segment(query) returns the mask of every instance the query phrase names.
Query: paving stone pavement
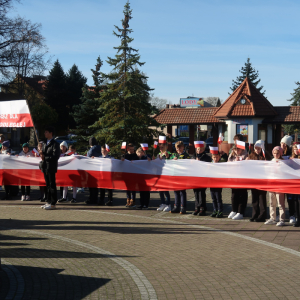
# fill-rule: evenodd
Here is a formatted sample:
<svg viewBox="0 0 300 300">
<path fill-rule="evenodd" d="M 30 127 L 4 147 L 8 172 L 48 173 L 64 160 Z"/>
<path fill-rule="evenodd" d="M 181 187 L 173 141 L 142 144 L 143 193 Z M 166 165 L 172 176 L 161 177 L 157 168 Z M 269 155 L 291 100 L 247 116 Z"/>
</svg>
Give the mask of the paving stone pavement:
<svg viewBox="0 0 300 300">
<path fill-rule="evenodd" d="M 0 254 L 2 265 L 0 276 L 0 299 L 299 299 L 300 261 L 300 230 L 288 225 L 281 228 L 250 222 L 248 217 L 240 221 L 194 216 L 190 214 L 194 208 L 192 191 L 188 191 L 188 215 L 175 215 L 156 211 L 159 201 L 158 193 L 151 193 L 150 210 L 125 209 L 125 191 L 114 191 L 114 206 L 87 206 L 83 202 L 88 196 L 88 191 L 78 195 L 78 203 L 57 204 L 57 210 L 45 211 L 40 208 L 41 203 L 36 200 L 21 203 L 18 196 L 13 200 L 0 202 Z M 226 212 L 230 212 L 230 189 L 224 189 L 223 194 Z M 32 199 L 37 199 L 39 193 L 37 189 L 32 190 Z M 211 201 L 208 190 L 208 206 L 211 211 Z M 247 216 L 251 215 L 251 210 L 248 206 Z M 252 202 L 249 196 L 248 205 Z"/>
</svg>

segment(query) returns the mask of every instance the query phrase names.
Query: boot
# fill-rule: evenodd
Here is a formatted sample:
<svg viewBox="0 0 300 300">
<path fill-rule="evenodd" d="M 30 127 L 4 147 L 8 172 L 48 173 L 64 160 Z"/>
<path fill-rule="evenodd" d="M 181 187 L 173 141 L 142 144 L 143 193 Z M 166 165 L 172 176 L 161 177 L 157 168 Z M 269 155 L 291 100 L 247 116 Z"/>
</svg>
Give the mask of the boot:
<svg viewBox="0 0 300 300">
<path fill-rule="evenodd" d="M 135 203 L 136 202 L 132 199 L 130 199 L 130 204 L 127 206 L 131 208 L 136 206 Z"/>
<path fill-rule="evenodd" d="M 127 198 L 127 202 L 126 207 L 129 207 L 130 203 L 130 200 L 132 199 Z"/>
<path fill-rule="evenodd" d="M 292 225 L 295 227 L 300 227 L 300 217 L 299 219 L 300 213 L 300 207 L 299 202 L 297 199 L 295 202 L 295 210 L 296 222 Z"/>
</svg>

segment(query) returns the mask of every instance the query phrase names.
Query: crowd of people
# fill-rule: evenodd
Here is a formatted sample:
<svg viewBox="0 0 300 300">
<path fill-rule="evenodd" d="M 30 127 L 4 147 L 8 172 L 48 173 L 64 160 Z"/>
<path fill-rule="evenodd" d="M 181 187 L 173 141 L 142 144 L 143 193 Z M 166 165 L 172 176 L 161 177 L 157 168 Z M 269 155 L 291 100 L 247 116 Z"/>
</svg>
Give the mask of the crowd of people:
<svg viewBox="0 0 300 300">
<path fill-rule="evenodd" d="M 192 158 L 186 151 L 182 141 L 175 142 L 176 153 L 168 152 L 168 146 L 166 142 L 159 143 L 159 152 L 156 157 L 148 154 L 140 146 L 136 151 L 134 145 L 130 142 L 126 147 L 126 153 L 120 160 L 125 161 L 146 160 L 150 161 L 155 159 L 166 160 L 193 159 L 209 163 L 227 163 L 244 160 L 266 160 L 264 140 L 257 140 L 252 151 L 238 147 L 239 141 L 243 141 L 243 136 L 238 134 L 234 138 L 234 145 L 230 150 L 228 155 L 223 151 L 213 151 L 210 156 L 205 152 L 206 146 L 202 141 Z M 40 202 L 47 202 L 41 207 L 47 210 L 52 210 L 56 208 L 56 202 L 68 202 L 68 187 L 60 187 L 60 199 L 57 199 L 57 192 L 55 176 L 57 171 L 58 161 L 61 156 L 77 155 L 75 145 L 68 146 L 65 141 L 59 145 L 53 138 L 55 128 L 49 127 L 45 131 L 45 141 L 39 143 L 36 152 L 29 151 L 28 143 L 22 144 L 22 151 L 16 155 L 28 157 L 35 156 L 41 157 L 40 168 L 44 175 L 46 186 L 40 186 Z M 269 192 L 270 219 L 267 219 L 267 191 L 255 189 L 251 189 L 252 199 L 252 213 L 251 222 L 263 222 L 267 225 L 285 226 L 285 194 L 281 193 Z M 170 191 L 159 191 L 161 203 L 157 210 L 172 213 L 186 214 L 187 199 L 186 190 L 174 191 L 175 201 L 172 209 Z M 248 197 L 248 189 L 238 188 L 231 188 L 231 204 L 232 210 L 227 217 L 233 220 L 240 220 L 244 218 Z M 292 136 L 284 136 L 279 146 L 274 147 L 272 153 L 272 161 L 277 162 L 284 159 L 291 159 L 300 158 L 300 153 L 297 144 L 292 145 Z M 89 190 L 90 198 L 84 202 L 88 204 L 113 206 L 113 190 L 91 187 Z M 289 212 L 289 223 L 296 227 L 300 227 L 300 195 L 287 194 L 287 200 Z M 139 205 L 136 205 L 136 191 L 127 191 L 126 192 L 126 208 L 148 209 L 150 198 L 150 191 L 140 191 Z M 206 197 L 206 188 L 193 189 L 195 198 L 195 210 L 192 214 L 196 216 L 205 216 L 207 212 Z M 222 188 L 210 188 L 213 207 L 212 218 L 223 218 Z M 106 147 L 98 145 L 97 141 L 93 136 L 89 141 L 89 149 L 86 156 L 92 159 L 96 157 L 110 159 L 111 157 Z M 0 142 L 1 154 L 11 154 L 10 142 L 2 139 L 4 135 L 0 135 Z M 21 186 L 21 201 L 30 201 L 30 186 Z M 4 185 L 5 193 L 3 199 L 11 199 L 13 186 Z M 78 191 L 84 191 L 83 188 L 73 186 L 71 203 L 76 203 L 76 196 Z M 279 209 L 279 215 L 275 215 L 277 205 Z M 104 202 L 107 190 L 108 201 Z"/>
</svg>

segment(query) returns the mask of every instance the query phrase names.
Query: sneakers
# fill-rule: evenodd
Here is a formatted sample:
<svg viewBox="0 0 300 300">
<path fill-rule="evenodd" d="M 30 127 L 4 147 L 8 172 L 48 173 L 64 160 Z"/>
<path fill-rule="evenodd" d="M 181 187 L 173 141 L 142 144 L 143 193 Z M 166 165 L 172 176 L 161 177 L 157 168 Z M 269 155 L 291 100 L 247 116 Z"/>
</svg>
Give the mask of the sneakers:
<svg viewBox="0 0 300 300">
<path fill-rule="evenodd" d="M 218 212 L 216 218 L 223 218 L 223 212 Z"/>
<path fill-rule="evenodd" d="M 274 221 L 276 220 L 271 219 L 267 220 L 264 224 L 267 225 L 274 225 L 278 222 Z"/>
<path fill-rule="evenodd" d="M 30 201 L 31 200 L 29 195 L 28 194 L 25 198 L 25 201 Z"/>
<path fill-rule="evenodd" d="M 76 199 L 74 198 L 72 198 L 71 203 L 77 203 Z"/>
<path fill-rule="evenodd" d="M 142 210 L 143 206 L 141 205 L 140 205 L 135 208 L 138 210 Z"/>
<path fill-rule="evenodd" d="M 127 197 L 127 202 L 125 206 L 125 207 L 129 207 L 130 203 L 130 199 L 128 198 Z"/>
<path fill-rule="evenodd" d="M 157 211 L 163 211 L 167 205 L 165 204 L 161 204 L 157 209 Z"/>
<path fill-rule="evenodd" d="M 126 207 L 133 208 L 131 207 L 136 207 L 135 202 L 134 200 L 130 199 L 130 202 L 128 206 Z"/>
<path fill-rule="evenodd" d="M 296 220 L 294 216 L 290 216 L 289 223 L 293 224 L 297 221 Z"/>
<path fill-rule="evenodd" d="M 22 195 L 21 200 L 21 201 L 25 201 L 25 195 Z"/>
<path fill-rule="evenodd" d="M 186 210 L 185 207 L 181 206 L 180 210 L 180 214 L 186 214 Z"/>
<path fill-rule="evenodd" d="M 209 216 L 211 217 L 215 217 L 219 214 L 218 213 L 217 211 L 213 211 L 213 213 Z"/>
<path fill-rule="evenodd" d="M 170 209 L 170 213 L 179 213 L 180 211 L 180 209 L 175 206 L 174 207 L 171 211 Z"/>
<path fill-rule="evenodd" d="M 191 214 L 195 216 L 199 214 L 200 210 L 201 209 L 195 209 L 195 211 Z"/>
<path fill-rule="evenodd" d="M 285 224 L 285 222 L 284 221 L 280 221 L 275 225 L 278 226 L 284 226 Z"/>
<path fill-rule="evenodd" d="M 228 216 L 228 218 L 232 219 L 237 213 L 232 211 Z"/>
<path fill-rule="evenodd" d="M 166 205 L 166 206 L 163 211 L 164 212 L 170 212 L 171 210 L 171 205 Z"/>
<path fill-rule="evenodd" d="M 41 208 L 44 208 L 50 204 L 47 203 L 43 205 L 42 204 Z"/>
<path fill-rule="evenodd" d="M 143 208 L 143 209 L 147 209 L 148 211 L 148 206 L 144 205 Z"/>
<path fill-rule="evenodd" d="M 243 214 L 237 213 L 233 218 L 232 216 L 232 220 L 239 220 L 243 219 Z"/>
<path fill-rule="evenodd" d="M 43 208 L 46 210 L 55 210 L 56 208 L 56 206 L 54 205 L 48 205 Z"/>
<path fill-rule="evenodd" d="M 60 203 L 68 201 L 66 200 L 68 199 L 62 198 L 57 201 Z"/>
<path fill-rule="evenodd" d="M 108 206 L 113 206 L 113 201 L 110 200 L 106 202 L 105 205 Z"/>
</svg>

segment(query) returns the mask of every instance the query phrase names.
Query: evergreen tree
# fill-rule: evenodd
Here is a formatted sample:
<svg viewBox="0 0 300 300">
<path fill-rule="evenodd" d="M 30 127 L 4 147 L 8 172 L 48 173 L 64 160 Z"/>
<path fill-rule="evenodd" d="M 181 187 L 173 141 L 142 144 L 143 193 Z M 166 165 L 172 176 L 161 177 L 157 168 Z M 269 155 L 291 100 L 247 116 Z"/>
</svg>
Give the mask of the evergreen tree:
<svg viewBox="0 0 300 300">
<path fill-rule="evenodd" d="M 48 79 L 46 83 L 45 91 L 45 102 L 50 106 L 55 109 L 56 113 L 58 114 L 58 118 L 57 123 L 53 124 L 56 128 L 57 132 L 65 133 L 68 128 L 68 119 L 69 114 L 68 103 L 66 88 L 66 77 L 62 67 L 58 60 L 54 64 L 54 65 L 50 72 Z"/>
<path fill-rule="evenodd" d="M 237 77 L 236 80 L 232 80 L 232 87 L 230 87 L 230 88 L 232 92 L 236 90 L 245 79 L 247 76 L 252 83 L 260 92 L 263 96 L 265 93 L 265 91 L 262 91 L 263 87 L 263 86 L 258 87 L 259 83 L 260 83 L 261 79 L 257 79 L 259 78 L 259 72 L 254 69 L 256 68 L 253 68 L 249 58 L 247 58 L 247 63 L 246 61 L 244 68 L 243 66 L 239 72 L 243 75 Z"/>
<path fill-rule="evenodd" d="M 79 71 L 78 67 L 74 64 L 71 69 L 70 69 L 66 75 L 66 79 L 67 99 L 67 106 L 69 113 L 69 120 L 68 124 L 71 129 L 75 128 L 76 124 L 72 115 L 71 116 L 72 108 L 73 106 L 81 103 L 82 91 L 82 89 L 85 85 L 87 81 L 87 78 L 83 76 L 82 72 L 80 71 Z"/>
<path fill-rule="evenodd" d="M 88 140 L 94 133 L 95 129 L 91 127 L 101 116 L 98 110 L 100 103 L 100 93 L 105 87 L 103 84 L 103 79 L 100 73 L 100 69 L 103 63 L 98 56 L 96 65 L 95 70 L 91 69 L 93 76 L 94 86 L 89 86 L 85 85 L 82 89 L 82 96 L 80 99 L 80 104 L 73 106 L 73 111 L 72 115 L 77 125 L 75 130 L 72 131 L 77 135 L 77 141 L 76 145 L 78 149 L 86 148 Z"/>
<path fill-rule="evenodd" d="M 92 128 L 96 129 L 95 136 L 98 140 L 109 145 L 113 154 L 120 152 L 120 146 L 123 141 L 135 143 L 137 145 L 142 142 L 148 142 L 150 147 L 153 142 L 153 135 L 156 136 L 160 133 L 155 129 L 150 129 L 149 127 L 155 128 L 161 126 L 151 117 L 152 105 L 148 101 L 151 89 L 147 83 L 147 77 L 137 68 L 145 64 L 140 61 L 140 56 L 137 50 L 128 45 L 134 40 L 128 35 L 133 32 L 129 27 L 132 12 L 128 1 L 124 8 L 124 18 L 122 21 L 122 28 L 115 26 L 114 35 L 121 39 L 121 45 L 113 48 L 118 51 L 114 58 L 108 57 L 107 63 L 114 69 L 108 75 L 102 74 L 107 81 L 106 89 L 101 94 L 101 100 L 99 110 L 102 115 Z"/>
</svg>

